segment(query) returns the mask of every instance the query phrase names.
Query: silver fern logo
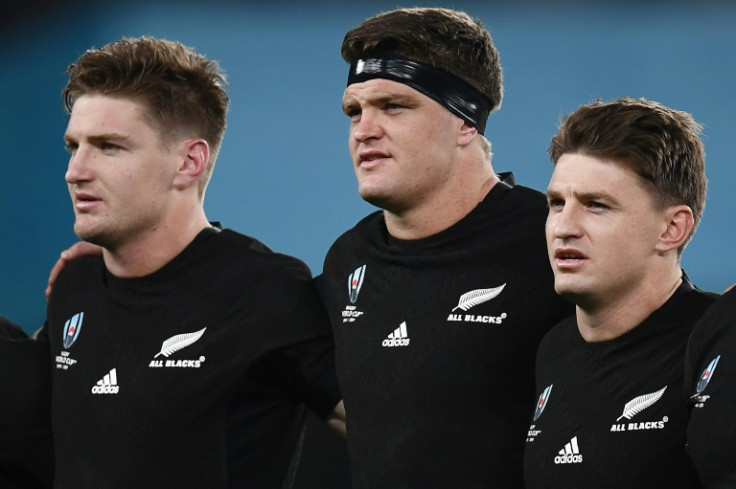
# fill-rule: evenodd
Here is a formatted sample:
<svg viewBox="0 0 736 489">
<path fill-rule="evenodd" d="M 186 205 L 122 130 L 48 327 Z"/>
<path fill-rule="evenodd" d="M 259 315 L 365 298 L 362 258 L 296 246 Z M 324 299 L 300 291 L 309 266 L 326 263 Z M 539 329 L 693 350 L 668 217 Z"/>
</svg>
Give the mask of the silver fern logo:
<svg viewBox="0 0 736 489">
<path fill-rule="evenodd" d="M 466 312 L 472 308 L 484 303 L 488 302 L 500 295 L 507 284 L 504 284 L 497 287 L 472 290 L 466 293 L 462 294 L 457 305 L 450 311 L 447 322 L 483 323 L 490 324 L 501 324 L 507 317 L 506 313 L 502 313 L 498 315 L 479 315 L 458 313 L 458 310 Z"/>
<path fill-rule="evenodd" d="M 540 396 L 534 413 L 533 422 L 536 422 L 539 417 L 540 417 L 546 406 L 553 386 L 553 384 L 547 386 L 544 390 Z"/>
<path fill-rule="evenodd" d="M 168 357 L 172 354 L 180 350 L 189 346 L 199 340 L 206 330 L 206 327 L 196 332 L 176 335 L 163 342 L 162 347 L 160 352 L 153 357 L 156 358 L 161 355 Z"/>
<path fill-rule="evenodd" d="M 155 368 L 200 368 L 202 363 L 205 361 L 205 357 L 201 355 L 198 359 L 180 360 L 155 360 L 162 355 L 167 358 L 173 354 L 191 345 L 199 340 L 203 335 L 207 328 L 205 327 L 198 331 L 190 333 L 180 334 L 172 337 L 163 342 L 160 352 L 155 355 L 153 361 L 152 359 L 148 367 Z"/>
<path fill-rule="evenodd" d="M 458 305 L 451 311 L 454 312 L 458 309 L 465 311 L 473 307 L 491 300 L 498 296 L 503 290 L 506 284 L 504 284 L 498 287 L 485 289 L 477 289 L 466 293 L 461 296 Z"/>
<path fill-rule="evenodd" d="M 626 403 L 623 413 L 616 421 L 620 421 L 623 417 L 629 420 L 636 415 L 655 404 L 655 403 L 661 399 L 667 387 L 667 386 L 655 392 L 639 396 Z"/>
</svg>

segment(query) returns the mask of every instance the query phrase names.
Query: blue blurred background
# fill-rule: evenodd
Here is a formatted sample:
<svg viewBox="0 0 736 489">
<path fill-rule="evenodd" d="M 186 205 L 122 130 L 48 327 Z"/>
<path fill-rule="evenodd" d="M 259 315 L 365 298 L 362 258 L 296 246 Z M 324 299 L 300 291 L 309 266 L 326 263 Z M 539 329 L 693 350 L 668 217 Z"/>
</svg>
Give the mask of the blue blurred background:
<svg viewBox="0 0 736 489">
<path fill-rule="evenodd" d="M 0 37 L 0 231 L 0 312 L 30 331 L 43 325 L 45 304 L 44 291 L 47 275 L 59 252 L 77 239 L 72 232 L 73 214 L 63 178 L 67 159 L 62 140 L 67 120 L 58 97 L 66 79 L 64 68 L 90 46 L 98 46 L 125 36 L 150 35 L 178 40 L 221 62 L 229 77 L 232 104 L 226 138 L 206 198 L 207 217 L 260 239 L 275 250 L 302 257 L 316 274 L 321 271 L 323 257 L 335 238 L 373 208 L 358 197 L 346 144 L 348 119 L 339 110 L 347 69 L 338 52 L 345 31 L 372 14 L 414 2 L 374 1 L 368 6 L 332 2 L 130 1 L 107 4 L 77 1 L 18 4 L 4 17 Z M 736 235 L 729 217 L 736 171 L 732 161 L 736 151 L 735 124 L 736 98 L 732 92 L 736 73 L 736 4 L 725 2 L 484 2 L 456 1 L 424 3 L 465 9 L 488 25 L 500 52 L 505 75 L 505 96 L 501 110 L 490 116 L 487 133 L 493 144 L 495 171 L 513 170 L 520 183 L 543 190 L 552 171 L 545 150 L 561 116 L 596 97 L 642 96 L 691 112 L 703 125 L 710 185 L 706 212 L 698 233 L 684 255 L 684 266 L 699 287 L 719 291 L 736 280 L 736 263 L 727 252 Z"/>
<path fill-rule="evenodd" d="M 63 178 L 67 159 L 62 139 L 68 117 L 62 112 L 59 94 L 66 81 L 65 67 L 89 47 L 102 45 L 124 36 L 150 35 L 178 40 L 221 62 L 228 75 L 232 103 L 227 134 L 206 199 L 207 217 L 260 239 L 277 251 L 299 256 L 318 274 L 327 249 L 337 236 L 374 208 L 359 199 L 346 145 L 348 119 L 339 110 L 347 69 L 338 52 L 345 31 L 372 14 L 415 2 L 373 0 L 369 6 L 317 0 L 311 2 L 205 1 L 50 2 L 8 0 L 0 22 L 0 231 L 0 313 L 32 331 L 42 325 L 45 313 L 44 290 L 49 269 L 61 251 L 76 240 L 72 232 L 73 213 Z M 505 75 L 505 96 L 502 108 L 489 119 L 487 135 L 493 144 L 495 171 L 513 170 L 519 183 L 544 190 L 552 170 L 545 150 L 561 116 L 596 98 L 646 97 L 689 112 L 703 125 L 710 185 L 706 212 L 694 241 L 685 251 L 683 263 L 693 281 L 703 289 L 721 291 L 736 280 L 736 261 L 727 252 L 736 235 L 730 215 L 733 199 L 736 97 L 732 91 L 736 74 L 736 4 L 727 2 L 687 1 L 506 2 L 449 0 L 422 4 L 465 9 L 488 25 L 500 52 Z M 318 470 L 336 487 L 345 487 L 342 446 L 338 446 L 335 461 L 337 476 L 322 464 Z M 302 487 L 328 487 L 327 483 L 308 480 L 303 476 Z"/>
</svg>

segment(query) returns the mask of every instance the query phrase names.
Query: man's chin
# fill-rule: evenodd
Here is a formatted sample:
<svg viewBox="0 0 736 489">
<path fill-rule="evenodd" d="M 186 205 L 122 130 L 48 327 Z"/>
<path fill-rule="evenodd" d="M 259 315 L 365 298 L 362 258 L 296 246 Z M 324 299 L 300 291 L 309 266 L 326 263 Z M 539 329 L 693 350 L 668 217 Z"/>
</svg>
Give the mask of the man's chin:
<svg viewBox="0 0 736 489">
<path fill-rule="evenodd" d="M 359 191 L 360 195 L 363 200 L 372 205 L 379 208 L 384 209 L 386 208 L 388 200 L 385 196 L 376 192 L 364 191 Z"/>
<path fill-rule="evenodd" d="M 566 299 L 572 302 L 576 302 L 576 298 L 586 295 L 584 288 L 578 284 L 564 283 L 555 282 L 555 290 L 557 294 Z"/>
<path fill-rule="evenodd" d="M 104 235 L 95 230 L 80 226 L 75 225 L 74 230 L 75 234 L 82 240 L 99 246 L 105 247 L 106 240 L 104 239 Z"/>
</svg>

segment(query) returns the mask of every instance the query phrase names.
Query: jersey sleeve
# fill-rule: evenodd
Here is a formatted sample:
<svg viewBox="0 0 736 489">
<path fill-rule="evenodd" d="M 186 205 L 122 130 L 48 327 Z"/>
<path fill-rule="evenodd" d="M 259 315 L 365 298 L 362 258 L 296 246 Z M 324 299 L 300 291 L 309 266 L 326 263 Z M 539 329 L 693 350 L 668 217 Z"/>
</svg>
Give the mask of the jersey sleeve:
<svg viewBox="0 0 736 489">
<path fill-rule="evenodd" d="M 265 354 L 251 369 L 250 375 L 265 384 L 278 386 L 295 399 L 306 404 L 318 417 L 325 420 L 342 397 L 338 386 L 335 365 L 334 342 L 329 321 L 318 296 L 315 284 L 310 277 L 308 281 L 299 280 L 295 287 L 289 286 L 288 291 L 281 289 L 290 298 L 282 303 L 290 305 L 278 314 L 276 329 L 278 336 L 278 345 Z"/>
</svg>

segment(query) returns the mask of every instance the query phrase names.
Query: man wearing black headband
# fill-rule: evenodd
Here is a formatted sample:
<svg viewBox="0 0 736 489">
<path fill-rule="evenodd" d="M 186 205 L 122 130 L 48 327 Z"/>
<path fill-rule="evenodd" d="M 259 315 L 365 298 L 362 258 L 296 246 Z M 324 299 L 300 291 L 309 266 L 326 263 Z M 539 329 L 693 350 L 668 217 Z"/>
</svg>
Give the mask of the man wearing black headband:
<svg viewBox="0 0 736 489">
<path fill-rule="evenodd" d="M 511 174 L 498 176 L 491 166 L 490 144 L 483 135 L 488 114 L 499 107 L 502 97 L 502 78 L 498 54 L 486 29 L 467 14 L 444 8 L 397 9 L 368 19 L 345 35 L 341 55 L 351 65 L 342 108 L 350 120 L 349 145 L 361 197 L 383 210 L 366 217 L 337 240 L 326 257 L 323 274 L 318 280 L 335 336 L 338 372 L 348 418 L 348 440 L 354 488 L 522 488 L 522 448 L 534 402 L 534 357 L 539 340 L 550 327 L 574 310 L 555 294 L 544 241 L 546 202 L 543 194 L 515 184 Z"/>
</svg>

